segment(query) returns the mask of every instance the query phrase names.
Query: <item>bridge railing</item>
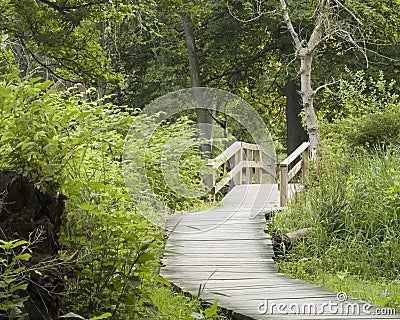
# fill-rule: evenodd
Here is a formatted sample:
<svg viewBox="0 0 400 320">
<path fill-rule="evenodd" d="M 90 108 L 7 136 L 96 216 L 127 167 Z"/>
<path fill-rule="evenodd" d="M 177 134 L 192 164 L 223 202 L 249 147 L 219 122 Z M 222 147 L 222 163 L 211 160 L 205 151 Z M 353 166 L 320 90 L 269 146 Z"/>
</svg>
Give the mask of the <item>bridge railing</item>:
<svg viewBox="0 0 400 320">
<path fill-rule="evenodd" d="M 289 188 L 291 180 L 301 171 L 304 179 L 304 176 L 307 171 L 310 154 L 310 146 L 309 142 L 302 143 L 296 150 L 280 163 L 276 164 L 276 157 L 259 145 L 242 142 L 235 142 L 217 157 L 211 160 L 209 164 L 213 169 L 213 173 L 210 180 L 208 181 L 211 195 L 216 195 L 223 187 L 232 181 L 234 185 L 258 183 L 256 184 L 267 183 L 275 183 L 277 177 L 280 193 L 280 207 L 286 206 L 289 195 Z M 222 173 L 222 178 L 217 181 L 217 174 L 218 168 L 222 167 L 225 163 L 230 163 L 224 168 L 225 172 Z"/>
<path fill-rule="evenodd" d="M 280 197 L 280 206 L 282 207 L 286 206 L 288 200 L 289 190 L 289 182 L 302 170 L 303 179 L 308 167 L 308 162 L 310 155 L 310 146 L 309 142 L 304 142 L 292 153 L 284 160 L 278 164 L 278 169 L 277 167 L 279 181 Z"/>
<path fill-rule="evenodd" d="M 226 185 L 232 181 L 234 185 L 246 184 L 250 184 L 254 183 L 261 184 L 265 178 L 265 174 L 270 183 L 276 179 L 276 157 L 259 145 L 242 142 L 235 142 L 217 157 L 211 160 L 209 164 L 213 169 L 213 172 L 210 183 L 210 192 L 214 195 L 222 189 Z M 230 163 L 224 168 L 228 168 L 219 181 L 216 181 L 217 176 L 215 172 L 225 163 Z M 246 181 L 242 181 L 244 177 Z M 242 173 L 245 169 L 245 174 Z"/>
</svg>

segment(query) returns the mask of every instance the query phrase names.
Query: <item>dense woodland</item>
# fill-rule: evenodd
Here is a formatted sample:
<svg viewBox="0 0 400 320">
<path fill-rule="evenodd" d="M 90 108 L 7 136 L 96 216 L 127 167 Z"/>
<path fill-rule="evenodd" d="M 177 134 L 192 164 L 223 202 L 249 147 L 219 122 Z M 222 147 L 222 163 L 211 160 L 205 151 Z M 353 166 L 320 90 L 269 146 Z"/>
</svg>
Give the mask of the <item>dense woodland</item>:
<svg viewBox="0 0 400 320">
<path fill-rule="evenodd" d="M 206 122 L 239 140 L 253 142 L 245 130 L 222 115 L 185 113 L 160 125 L 154 133 L 147 131 L 157 119 L 140 111 L 155 99 L 179 89 L 202 86 L 226 90 L 244 99 L 258 111 L 269 129 L 278 155 L 281 159 L 293 146 L 286 120 L 297 107 L 302 110 L 297 117 L 311 141 L 314 160 L 303 191 L 267 225 L 270 234 L 280 234 L 309 227 L 313 231 L 277 259 L 280 270 L 299 278 L 384 306 L 400 309 L 400 92 L 398 83 L 400 71 L 400 0 L 394 0 L 267 0 L 160 1 L 146 0 L 6 0 L 0 2 L 0 201 L 0 319 L 56 319 L 60 316 L 82 319 L 226 319 L 217 310 L 175 291 L 158 273 L 165 237 L 164 230 L 145 219 L 128 195 L 122 171 L 122 154 L 128 129 L 152 136 L 149 144 L 135 140 L 133 153 L 144 159 L 147 180 L 159 199 L 174 211 L 180 212 L 209 206 L 209 197 L 188 198 L 174 191 L 163 180 L 164 147 L 173 139 L 176 149 L 185 148 L 179 163 L 180 178 L 188 185 L 200 185 L 199 172 L 214 150 L 203 150 L 208 133 L 196 127 L 196 122 Z M 139 177 L 135 186 L 139 192 L 143 186 Z M 12 205 L 23 198 L 21 206 Z"/>
</svg>

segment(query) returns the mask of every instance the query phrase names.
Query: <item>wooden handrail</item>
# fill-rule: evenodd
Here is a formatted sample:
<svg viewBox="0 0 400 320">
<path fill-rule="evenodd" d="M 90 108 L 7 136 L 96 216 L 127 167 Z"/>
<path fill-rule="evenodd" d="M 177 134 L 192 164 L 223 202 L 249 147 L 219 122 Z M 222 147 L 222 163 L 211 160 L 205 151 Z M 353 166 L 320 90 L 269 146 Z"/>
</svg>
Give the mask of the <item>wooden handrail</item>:
<svg viewBox="0 0 400 320">
<path fill-rule="evenodd" d="M 214 170 L 218 168 L 228 161 L 233 158 L 234 162 L 234 167 L 220 181 L 216 181 L 215 172 L 210 180 L 212 185 L 210 186 L 211 193 L 215 195 L 218 192 L 226 185 L 232 181 L 236 185 L 243 184 L 243 169 L 246 169 L 246 183 L 252 183 L 254 177 L 256 183 L 262 183 L 263 177 L 263 173 L 267 174 L 272 180 L 275 180 L 276 172 L 275 168 L 276 164 L 276 157 L 267 151 L 260 145 L 253 144 L 242 142 L 235 142 L 225 150 L 218 156 L 210 161 L 209 164 Z M 268 165 L 262 160 L 266 158 L 269 163 Z"/>
<path fill-rule="evenodd" d="M 235 142 L 225 150 L 218 156 L 215 158 L 211 160 L 211 165 L 213 168 L 217 168 L 227 161 L 228 160 L 233 156 L 235 155 L 235 153 L 241 149 L 241 142 Z"/>
<path fill-rule="evenodd" d="M 283 164 L 289 165 L 297 158 L 307 149 L 309 148 L 310 144 L 309 142 L 304 142 L 294 151 L 284 160 L 279 164 Z"/>
<path fill-rule="evenodd" d="M 292 178 L 301 170 L 304 178 L 305 173 L 307 172 L 308 166 L 308 162 L 310 155 L 310 146 L 309 142 L 304 142 L 292 153 L 284 160 L 278 164 L 279 177 L 280 197 L 280 206 L 282 207 L 286 206 L 288 199 L 289 183 Z M 289 171 L 289 167 L 299 158 L 301 159 L 293 165 Z"/>
<path fill-rule="evenodd" d="M 209 187 L 212 194 L 214 195 L 221 190 L 224 186 L 233 181 L 234 185 L 238 185 L 243 183 L 243 169 L 246 169 L 246 184 L 252 184 L 254 179 L 256 183 L 261 184 L 263 179 L 263 173 L 268 175 L 274 183 L 277 171 L 279 176 L 280 202 L 281 207 L 286 206 L 288 200 L 289 184 L 292 179 L 302 170 L 303 178 L 308 168 L 308 162 L 310 155 L 310 146 L 309 142 L 302 143 L 296 150 L 280 163 L 276 165 L 276 157 L 272 155 L 261 146 L 259 145 L 242 142 L 235 142 L 225 150 L 218 156 L 210 161 L 209 164 L 214 171 L 211 178 Z M 222 179 L 216 181 L 215 169 L 219 168 L 225 163 L 233 158 L 234 162 L 234 166 Z M 268 159 L 269 164 L 266 164 L 263 160 Z"/>
</svg>

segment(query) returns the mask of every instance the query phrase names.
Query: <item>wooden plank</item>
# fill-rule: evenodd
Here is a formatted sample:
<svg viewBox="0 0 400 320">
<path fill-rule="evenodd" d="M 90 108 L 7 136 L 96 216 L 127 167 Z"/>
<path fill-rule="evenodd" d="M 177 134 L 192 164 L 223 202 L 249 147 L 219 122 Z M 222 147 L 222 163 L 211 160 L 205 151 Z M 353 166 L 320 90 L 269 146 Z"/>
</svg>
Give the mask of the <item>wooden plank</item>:
<svg viewBox="0 0 400 320">
<path fill-rule="evenodd" d="M 288 170 L 288 166 L 284 164 L 280 164 L 280 205 L 281 207 L 285 207 L 287 203 L 288 199 L 288 185 L 289 181 Z"/>
<path fill-rule="evenodd" d="M 235 153 L 234 160 L 235 167 L 241 164 L 243 160 L 243 152 L 241 148 L 240 150 Z M 242 168 L 237 174 L 233 176 L 233 181 L 234 185 L 238 185 L 242 184 Z"/>
<path fill-rule="evenodd" d="M 240 162 L 229 172 L 227 176 L 222 179 L 217 183 L 215 184 L 214 191 L 213 191 L 215 194 L 221 190 L 226 184 L 230 182 L 231 179 L 242 171 L 243 166 L 243 162 Z"/>
<path fill-rule="evenodd" d="M 275 162 L 276 161 L 276 157 L 274 156 L 263 147 L 261 145 L 246 143 L 247 142 L 242 142 L 241 144 L 243 149 L 253 150 L 257 151 L 261 151 L 263 155 L 264 155 Z"/>
<path fill-rule="evenodd" d="M 235 319 L 280 319 L 284 320 L 341 319 L 381 319 L 371 314 L 358 316 L 327 314 L 261 314 L 257 308 L 266 298 L 271 303 L 284 303 L 288 305 L 295 303 L 313 303 L 319 308 L 331 300 L 336 302 L 336 294 L 321 287 L 288 277 L 279 273 L 273 259 L 273 253 L 271 237 L 263 231 L 265 207 L 269 206 L 267 210 L 273 210 L 271 203 L 280 197 L 276 185 L 238 185 L 223 199 L 221 207 L 212 210 L 168 218 L 167 230 L 172 231 L 168 233 L 160 274 L 172 283 L 190 294 L 197 295 L 200 286 L 202 287 L 201 298 L 210 304 L 217 300 L 219 307 L 233 315 Z M 288 198 L 295 193 L 295 185 L 288 184 Z M 400 319 L 400 316 L 389 316 L 382 319 Z M 356 299 L 348 299 L 349 302 L 364 303 Z M 274 197 L 272 201 L 270 191 Z"/>
</svg>

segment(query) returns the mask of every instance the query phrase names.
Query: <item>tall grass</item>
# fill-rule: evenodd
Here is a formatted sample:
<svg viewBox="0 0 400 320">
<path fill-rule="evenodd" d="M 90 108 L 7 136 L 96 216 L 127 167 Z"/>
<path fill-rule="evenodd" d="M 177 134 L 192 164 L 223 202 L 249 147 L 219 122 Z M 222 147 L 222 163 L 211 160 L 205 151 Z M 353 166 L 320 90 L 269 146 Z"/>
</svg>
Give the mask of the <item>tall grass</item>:
<svg viewBox="0 0 400 320">
<path fill-rule="evenodd" d="M 341 157 L 333 156 L 325 157 L 318 169 L 311 174 L 310 183 L 285 212 L 274 219 L 272 226 L 276 233 L 288 232 L 305 227 L 312 227 L 313 231 L 306 239 L 299 241 L 285 258 L 286 262 L 281 265 L 284 269 L 300 277 L 319 272 L 349 274 L 366 279 L 376 279 L 380 277 L 390 280 L 400 280 L 400 220 L 400 150 L 394 147 L 379 150 L 366 154 L 349 154 Z"/>
</svg>

